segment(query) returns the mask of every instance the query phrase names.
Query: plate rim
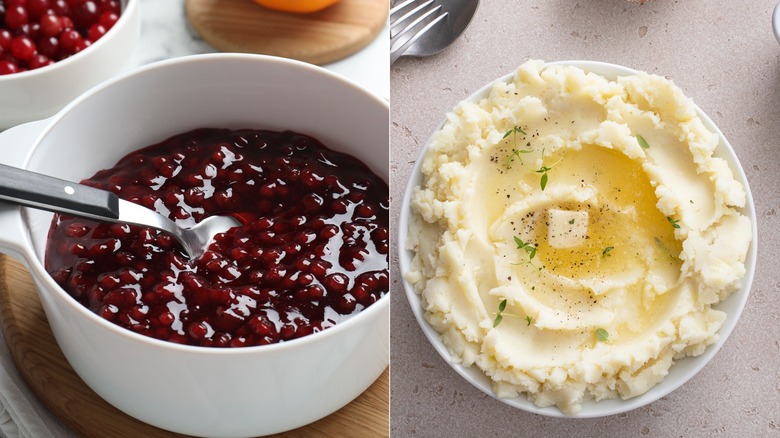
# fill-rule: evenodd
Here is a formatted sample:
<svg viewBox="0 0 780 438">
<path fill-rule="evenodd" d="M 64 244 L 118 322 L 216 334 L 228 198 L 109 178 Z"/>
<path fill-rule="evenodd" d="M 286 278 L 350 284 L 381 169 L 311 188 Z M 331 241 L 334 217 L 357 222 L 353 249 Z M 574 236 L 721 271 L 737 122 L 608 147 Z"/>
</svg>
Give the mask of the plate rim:
<svg viewBox="0 0 780 438">
<path fill-rule="evenodd" d="M 414 188 L 422 183 L 421 164 L 433 137 L 447 122 L 446 116 L 452 109 L 446 111 L 443 119 L 431 133 L 419 151 L 401 199 L 396 243 L 401 280 L 408 303 L 420 328 L 431 345 L 451 368 L 472 386 L 502 403 L 531 413 L 558 418 L 596 418 L 621 414 L 654 402 L 680 388 L 697 374 L 710 362 L 725 343 L 737 324 L 749 297 L 757 263 L 758 231 L 754 201 L 747 176 L 741 163 L 729 141 L 714 122 L 690 97 L 686 95 L 692 102 L 699 117 L 707 129 L 715 133 L 720 140 L 713 155 L 725 159 L 736 179 L 742 184 L 746 194 L 745 206 L 739 210 L 751 220 L 751 240 L 745 260 L 746 271 L 741 280 L 741 288 L 713 307 L 717 309 L 736 300 L 734 312 L 726 314 L 726 319 L 717 333 L 718 340 L 707 347 L 701 355 L 675 360 L 666 377 L 643 394 L 627 399 L 616 398 L 597 401 L 587 399 L 583 401 L 581 410 L 573 415 L 566 415 L 555 406 L 539 407 L 529 400 L 524 393 L 514 398 L 500 398 L 491 390 L 489 377 L 475 365 L 465 367 L 453 359 L 441 340 L 440 335 L 425 319 L 420 296 L 406 279 L 413 256 L 406 244 L 411 213 L 411 200 Z M 545 66 L 574 66 L 588 73 L 597 73 L 613 81 L 616 77 L 641 74 L 645 72 L 616 64 L 586 60 L 562 60 L 544 63 Z M 511 82 L 517 68 L 486 84 L 461 101 L 476 102 L 487 96 L 496 82 Z M 683 374 L 673 382 L 669 382 L 669 377 L 674 368 Z"/>
</svg>

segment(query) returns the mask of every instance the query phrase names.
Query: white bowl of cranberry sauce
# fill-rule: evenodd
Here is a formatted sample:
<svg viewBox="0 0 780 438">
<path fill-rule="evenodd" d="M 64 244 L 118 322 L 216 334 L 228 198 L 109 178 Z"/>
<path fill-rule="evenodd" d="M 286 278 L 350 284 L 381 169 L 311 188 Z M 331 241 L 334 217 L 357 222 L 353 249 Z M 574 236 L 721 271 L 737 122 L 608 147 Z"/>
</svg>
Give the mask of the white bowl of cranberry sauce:
<svg viewBox="0 0 780 438">
<path fill-rule="evenodd" d="M 50 117 L 73 99 L 93 86 L 117 73 L 130 57 L 138 39 L 140 28 L 139 0 L 2 0 L 0 4 L 0 130 L 25 122 Z"/>
<path fill-rule="evenodd" d="M 232 214 L 245 224 L 219 236 L 201 260 L 189 262 L 172 241 L 144 230 L 61 217 L 49 243 L 52 214 L 25 208 L 0 208 L 0 229 L 20 232 L 0 232 L 0 247 L 25 261 L 39 289 L 40 298 L 57 342 L 76 372 L 100 396 L 127 414 L 164 429 L 197 436 L 257 436 L 297 428 L 330 414 L 362 393 L 386 369 L 389 359 L 389 307 L 387 265 L 388 102 L 325 69 L 295 61 L 255 55 L 215 54 L 180 58 L 150 65 L 99 85 L 69 104 L 50 121 L 20 167 L 70 180 L 92 179 L 87 183 L 117 192 L 121 197 L 158 209 L 186 226 L 210 214 Z M 181 301 L 182 289 L 190 289 L 189 308 Z M 48 248 L 51 276 L 44 265 Z M 106 274 L 91 271 L 107 267 Z"/>
</svg>

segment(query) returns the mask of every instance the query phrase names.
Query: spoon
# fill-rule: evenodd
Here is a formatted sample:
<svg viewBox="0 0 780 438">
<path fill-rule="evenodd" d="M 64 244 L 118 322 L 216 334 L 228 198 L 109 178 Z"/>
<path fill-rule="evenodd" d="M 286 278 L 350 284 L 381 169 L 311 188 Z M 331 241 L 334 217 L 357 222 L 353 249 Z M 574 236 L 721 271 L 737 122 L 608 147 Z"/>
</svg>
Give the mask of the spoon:
<svg viewBox="0 0 780 438">
<path fill-rule="evenodd" d="M 474 15 L 479 4 L 479 0 L 449 0 L 445 2 L 441 2 L 443 12 L 447 14 L 446 18 L 434 28 L 422 35 L 399 56 L 405 56 L 424 57 L 436 55 L 445 49 L 455 41 L 463 33 L 470 23 Z"/>
<path fill-rule="evenodd" d="M 168 233 L 180 242 L 189 259 L 197 259 L 204 253 L 214 236 L 240 224 L 235 218 L 228 216 L 211 216 L 190 228 L 182 228 L 170 219 L 154 211 L 120 198 L 111 192 L 17 168 L 0 164 L 0 199 L 12 203 L 49 211 L 110 222 L 125 223 L 149 227 Z"/>
</svg>

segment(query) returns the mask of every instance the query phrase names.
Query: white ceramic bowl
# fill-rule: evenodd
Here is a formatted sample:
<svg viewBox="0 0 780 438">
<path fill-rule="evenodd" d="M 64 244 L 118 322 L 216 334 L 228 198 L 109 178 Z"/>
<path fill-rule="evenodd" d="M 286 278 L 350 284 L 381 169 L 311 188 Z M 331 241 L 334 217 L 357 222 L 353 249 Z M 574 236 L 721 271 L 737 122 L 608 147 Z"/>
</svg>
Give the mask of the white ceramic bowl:
<svg viewBox="0 0 780 438">
<path fill-rule="evenodd" d="M 117 73 L 130 57 L 140 34 L 140 21 L 139 0 L 122 0 L 122 13 L 119 20 L 105 35 L 81 52 L 47 67 L 9 75 L 0 75 L 0 130 L 26 122 L 50 117 L 72 100 L 93 86 Z"/>
<path fill-rule="evenodd" d="M 51 213 L 5 205 L 0 207 L 0 248 L 24 261 L 35 280 L 44 309 L 59 346 L 79 376 L 104 399 L 126 413 L 152 425 L 185 434 L 215 437 L 254 436 L 279 432 L 302 426 L 332 413 L 362 393 L 386 369 L 389 359 L 389 295 L 358 314 L 327 330 L 281 344 L 233 349 L 222 349 L 186 346 L 152 339 L 121 328 L 98 317 L 64 292 L 47 274 L 42 263 Z M 314 136 L 326 145 L 362 159 L 380 177 L 388 180 L 389 103 L 325 69 L 295 61 L 258 55 L 216 54 L 180 58 L 153 64 L 104 83 L 75 100 L 53 118 L 33 145 L 16 145 L 30 149 L 20 166 L 39 172 L 76 181 L 112 166 L 119 158 L 136 149 L 199 127 L 289 129 Z M 3 136 L 29 128 L 23 125 L 4 132 Z"/>
<path fill-rule="evenodd" d="M 741 289 L 714 307 L 725 312 L 727 317 L 719 332 L 719 340 L 708 347 L 702 355 L 677 361 L 663 381 L 642 395 L 627 400 L 615 399 L 597 402 L 589 401 L 583 403 L 581 412 L 573 416 L 567 416 L 555 407 L 540 408 L 523 395 L 511 399 L 497 398 L 493 392 L 489 378 L 475 366 L 466 368 L 450 360 L 450 355 L 439 334 L 425 319 L 420 297 L 407 281 L 403 281 L 407 299 L 420 326 L 434 348 L 454 370 L 472 385 L 489 395 L 511 406 L 534 413 L 553 417 L 582 418 L 608 416 L 632 410 L 657 400 L 683 385 L 708 363 L 725 342 L 734 328 L 747 300 L 754 273 L 757 254 L 757 233 L 755 207 L 749 185 L 741 165 L 731 146 L 721 132 L 708 116 L 696 107 L 698 114 L 707 128 L 719 135 L 720 141 L 715 154 L 724 158 L 734 172 L 736 179 L 742 183 L 747 193 L 747 204 L 742 212 L 750 219 L 753 225 L 752 240 L 746 261 L 746 273 L 742 280 Z M 426 150 L 422 149 L 405 191 L 401 206 L 398 240 L 400 269 L 403 277 L 408 273 L 413 254 L 406 247 L 411 207 L 412 189 L 422 183 L 421 162 Z M 611 79 L 621 76 L 636 74 L 635 70 L 612 64 L 588 61 L 563 61 L 547 63 L 551 65 L 572 65 Z M 488 96 L 492 83 L 486 85 L 465 100 L 475 102 Z M 511 82 L 514 72 L 498 79 L 505 82 Z M 444 125 L 442 121 L 437 131 Z"/>
<path fill-rule="evenodd" d="M 780 1 L 774 8 L 772 19 L 773 31 L 776 39 L 780 43 Z"/>
</svg>

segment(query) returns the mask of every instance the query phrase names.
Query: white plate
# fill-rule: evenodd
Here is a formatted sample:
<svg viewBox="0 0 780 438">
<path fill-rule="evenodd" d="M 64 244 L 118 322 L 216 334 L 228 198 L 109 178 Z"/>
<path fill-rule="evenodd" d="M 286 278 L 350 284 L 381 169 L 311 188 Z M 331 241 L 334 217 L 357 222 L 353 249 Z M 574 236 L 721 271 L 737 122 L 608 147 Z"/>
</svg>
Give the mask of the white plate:
<svg viewBox="0 0 780 438">
<path fill-rule="evenodd" d="M 780 3 L 779 1 L 774 10 L 772 19 L 773 31 L 776 39 L 780 42 Z"/>
<path fill-rule="evenodd" d="M 757 254 L 757 232 L 755 208 L 750 188 L 743 169 L 729 142 L 709 117 L 696 105 L 696 110 L 705 127 L 719 136 L 720 142 L 714 154 L 725 159 L 735 174 L 735 178 L 743 184 L 747 195 L 746 207 L 740 211 L 748 217 L 753 225 L 752 239 L 746 260 L 746 273 L 742 279 L 741 288 L 727 299 L 713 307 L 726 313 L 727 317 L 718 333 L 718 341 L 708 347 L 702 355 L 679 360 L 672 366 L 664 380 L 642 395 L 627 400 L 617 399 L 598 401 L 587 401 L 582 404 L 582 410 L 574 416 L 566 416 L 556 407 L 539 408 L 522 393 L 519 397 L 508 399 L 497 398 L 493 392 L 490 379 L 476 366 L 466 367 L 451 361 L 449 352 L 442 342 L 438 332 L 430 326 L 425 319 L 420 297 L 405 279 L 414 254 L 406 248 L 413 188 L 422 184 L 421 164 L 426 148 L 420 152 L 401 202 L 398 242 L 400 267 L 405 291 L 413 312 L 421 328 L 434 348 L 454 370 L 475 387 L 506 404 L 530 412 L 554 417 L 585 418 L 613 415 L 635 409 L 657 400 L 683 385 L 706 365 L 723 345 L 734 328 L 747 300 L 754 273 Z M 636 70 L 612 64 L 589 61 L 561 61 L 548 63 L 548 65 L 573 65 L 587 72 L 592 72 L 613 80 L 617 77 L 636 74 Z M 488 96 L 493 83 L 486 85 L 465 100 L 475 102 Z M 509 83 L 514 76 L 514 71 L 498 80 Z M 436 131 L 440 130 L 444 124 L 443 120 Z"/>
</svg>

